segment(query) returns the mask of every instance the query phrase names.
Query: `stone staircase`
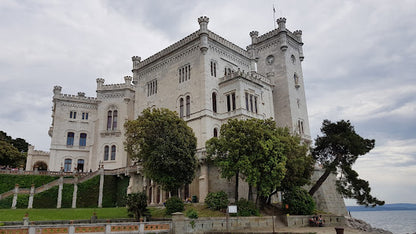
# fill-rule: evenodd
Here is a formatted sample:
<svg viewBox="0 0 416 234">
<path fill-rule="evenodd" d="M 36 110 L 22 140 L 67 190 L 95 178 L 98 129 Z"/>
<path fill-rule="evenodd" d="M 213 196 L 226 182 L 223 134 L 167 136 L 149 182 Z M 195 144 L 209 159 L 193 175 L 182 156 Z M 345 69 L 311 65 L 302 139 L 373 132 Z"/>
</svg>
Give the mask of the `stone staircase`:
<svg viewBox="0 0 416 234">
<path fill-rule="evenodd" d="M 35 189 L 35 194 L 41 193 L 59 185 L 59 182 L 60 178 L 59 178 L 55 180 L 36 188 Z M 84 174 L 78 178 L 78 183 L 81 183 L 93 178 L 99 174 L 99 171 L 95 171 L 86 175 Z M 13 195 L 15 190 L 16 189 L 11 190 L 4 193 L 0 194 L 0 200 L 8 197 Z M 75 180 L 74 178 L 63 178 L 63 184 L 74 184 Z M 30 188 L 19 188 L 18 194 L 30 194 Z"/>
<path fill-rule="evenodd" d="M 127 175 L 130 173 L 135 173 L 140 171 L 142 167 L 134 166 L 129 167 L 121 168 L 110 170 L 105 170 L 103 175 Z M 59 185 L 60 178 L 48 183 L 36 188 L 34 194 L 41 193 Z M 82 173 L 78 174 L 78 183 L 82 183 L 91 179 L 98 175 L 99 175 L 100 171 L 99 170 L 89 173 Z M 15 189 L 0 194 L 0 200 L 8 197 L 14 194 Z M 63 178 L 63 184 L 75 184 L 75 178 Z M 19 188 L 18 194 L 30 194 L 30 188 Z M 58 174 L 56 173 L 52 175 L 57 175 L 63 176 L 74 175 L 69 173 L 64 173 Z M 24 175 L 28 175 L 32 173 L 25 172 Z M 51 172 L 48 172 L 48 174 L 51 174 Z"/>
</svg>

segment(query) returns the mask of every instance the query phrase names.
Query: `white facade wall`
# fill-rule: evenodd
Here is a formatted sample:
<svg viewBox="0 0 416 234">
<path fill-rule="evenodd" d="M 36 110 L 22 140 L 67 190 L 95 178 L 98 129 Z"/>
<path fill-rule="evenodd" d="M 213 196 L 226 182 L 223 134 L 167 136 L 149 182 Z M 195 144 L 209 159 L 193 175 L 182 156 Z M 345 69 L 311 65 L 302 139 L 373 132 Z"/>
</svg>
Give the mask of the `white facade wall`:
<svg viewBox="0 0 416 234">
<path fill-rule="evenodd" d="M 57 171 L 64 167 L 65 159 L 72 159 L 71 171 L 77 167 L 77 160 L 84 159 L 84 171 L 96 170 L 102 165 L 106 170 L 125 167 L 131 164 L 124 149 L 124 123 L 128 120 L 136 119 L 145 108 L 167 108 L 180 114 L 180 100 L 183 99 L 183 118 L 193 130 L 197 139 L 198 156 L 200 163 L 196 178 L 190 186 L 190 195 L 197 195 L 202 202 L 208 192 L 229 188 L 228 192 L 231 198 L 234 192 L 227 181 L 220 178 L 217 169 L 205 164 L 205 142 L 214 136 L 214 128 L 220 135 L 220 127 L 231 118 L 245 119 L 250 118 L 268 119 L 273 118 L 278 126 L 287 126 L 294 132 L 299 132 L 298 124 L 300 119 L 303 123 L 303 140 L 310 140 L 309 127 L 301 63 L 303 59 L 302 43 L 299 31 L 291 32 L 286 29 L 282 19 L 279 19 L 279 28 L 260 36 L 255 32 L 251 32 L 252 42 L 246 51 L 207 29 L 208 17 L 199 17 L 200 29 L 154 55 L 142 61 L 138 56 L 133 56 L 133 77 L 125 77 L 125 84 L 104 84 L 104 79 L 97 79 L 97 97 L 85 97 L 81 92 L 77 96 L 62 94 L 59 86 L 54 88 L 52 123 L 50 130 L 51 139 L 50 158 L 48 164 L 49 170 Z M 108 128 L 108 112 L 117 110 L 117 128 Z M 246 94 L 257 100 L 257 112 L 246 105 Z M 235 109 L 227 110 L 227 96 L 233 93 L 235 98 Z M 79 146 L 80 133 L 87 133 L 87 146 Z M 74 145 L 67 144 L 68 132 L 74 132 Z M 188 67 L 186 78 L 182 79 L 178 69 Z M 190 114 L 186 115 L 186 98 L 190 97 Z M 216 112 L 213 111 L 212 92 L 216 93 Z M 115 160 L 111 159 L 111 146 L 117 148 Z M 106 145 L 109 147 L 109 160 L 104 159 Z M 211 72 L 211 62 L 215 63 L 215 76 Z M 70 118 L 70 111 L 77 112 L 76 119 Z M 88 113 L 88 120 L 81 120 L 82 113 Z M 295 73 L 299 79 L 296 84 L 293 77 Z M 34 166 L 27 164 L 27 169 Z"/>
</svg>

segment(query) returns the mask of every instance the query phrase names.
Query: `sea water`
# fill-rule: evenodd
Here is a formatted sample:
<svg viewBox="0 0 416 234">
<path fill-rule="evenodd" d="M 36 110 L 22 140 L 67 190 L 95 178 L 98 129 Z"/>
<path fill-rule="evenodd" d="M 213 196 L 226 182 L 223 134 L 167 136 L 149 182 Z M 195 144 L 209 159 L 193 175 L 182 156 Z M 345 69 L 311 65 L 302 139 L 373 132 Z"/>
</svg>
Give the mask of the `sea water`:
<svg viewBox="0 0 416 234">
<path fill-rule="evenodd" d="M 368 223 L 373 227 L 380 228 L 390 231 L 396 234 L 416 233 L 416 210 L 395 210 L 393 211 L 357 211 L 351 212 L 351 216 L 355 218 L 363 220 Z"/>
</svg>

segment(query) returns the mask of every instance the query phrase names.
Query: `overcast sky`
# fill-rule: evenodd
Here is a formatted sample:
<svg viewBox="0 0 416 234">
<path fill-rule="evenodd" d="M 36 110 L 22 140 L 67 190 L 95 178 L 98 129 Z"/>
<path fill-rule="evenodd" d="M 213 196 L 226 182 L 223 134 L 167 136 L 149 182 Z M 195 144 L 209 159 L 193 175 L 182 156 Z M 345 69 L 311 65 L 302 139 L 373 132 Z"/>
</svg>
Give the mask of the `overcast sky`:
<svg viewBox="0 0 416 234">
<path fill-rule="evenodd" d="M 288 30 L 303 30 L 304 52 L 303 70 L 312 138 L 316 138 L 323 120 L 350 120 L 359 134 L 376 140 L 376 148 L 356 162 L 355 168 L 363 179 L 369 180 L 374 194 L 388 203 L 405 202 L 416 203 L 416 7 L 416 1 L 366 0 L 359 1 L 339 0 L 266 0 L 262 1 L 244 0 L 169 1 L 155 0 L 100 1 L 96 0 L 46 1 L 23 1 L 1 0 L 0 8 L 0 129 L 12 136 L 24 138 L 38 149 L 49 150 L 50 138 L 47 133 L 51 122 L 52 90 L 55 85 L 63 86 L 63 93 L 75 94 L 80 91 L 85 92 L 87 96 L 95 96 L 96 78 L 101 77 L 106 79 L 106 83 L 122 83 L 124 75 L 131 75 L 131 57 L 136 55 L 146 58 L 199 29 L 197 18 L 203 15 L 210 17 L 209 29 L 244 48 L 250 43 L 249 31 L 256 30 L 263 34 L 273 29 L 273 3 L 277 11 L 276 17 L 286 17 Z"/>
</svg>

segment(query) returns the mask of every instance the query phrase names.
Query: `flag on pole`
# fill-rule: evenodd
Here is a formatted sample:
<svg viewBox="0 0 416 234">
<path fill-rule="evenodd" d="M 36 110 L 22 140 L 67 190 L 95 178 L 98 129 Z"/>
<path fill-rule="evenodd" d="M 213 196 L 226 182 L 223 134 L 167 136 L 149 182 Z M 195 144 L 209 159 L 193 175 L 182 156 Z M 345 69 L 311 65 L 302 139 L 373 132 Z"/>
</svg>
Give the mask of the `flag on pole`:
<svg viewBox="0 0 416 234">
<path fill-rule="evenodd" d="M 276 13 L 276 10 L 274 4 L 273 7 L 273 12 Z"/>
</svg>

